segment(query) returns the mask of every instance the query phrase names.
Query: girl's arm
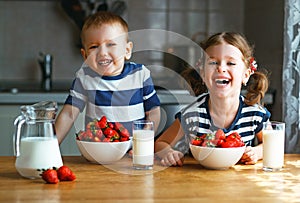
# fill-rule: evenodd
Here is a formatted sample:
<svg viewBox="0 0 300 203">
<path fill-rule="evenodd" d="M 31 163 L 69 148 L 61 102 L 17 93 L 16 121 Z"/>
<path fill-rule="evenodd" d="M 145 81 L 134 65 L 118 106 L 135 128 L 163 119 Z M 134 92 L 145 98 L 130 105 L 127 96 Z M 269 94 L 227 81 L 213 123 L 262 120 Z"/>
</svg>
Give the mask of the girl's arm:
<svg viewBox="0 0 300 203">
<path fill-rule="evenodd" d="M 56 135 L 58 140 L 59 144 L 61 144 L 67 134 L 73 125 L 74 122 L 77 118 L 80 112 L 78 108 L 68 104 L 64 105 L 62 110 L 60 112 L 55 122 Z"/>
<path fill-rule="evenodd" d="M 241 162 L 248 165 L 252 164 L 256 164 L 258 160 L 262 159 L 263 157 L 263 150 L 262 135 L 262 131 L 260 131 L 260 132 L 256 134 L 257 139 L 259 144 L 257 146 L 253 147 L 250 146 L 246 147 L 245 151 L 241 159 Z"/>
<path fill-rule="evenodd" d="M 161 163 L 166 166 L 171 166 L 169 165 L 177 166 L 175 165 L 182 166 L 183 162 L 183 157 L 184 155 L 180 152 L 172 149 L 172 145 L 173 147 L 179 139 L 180 140 L 184 135 L 184 133 L 181 127 L 180 121 L 177 118 L 168 129 L 156 140 L 155 145 L 155 152 L 157 156 L 161 158 Z"/>
</svg>

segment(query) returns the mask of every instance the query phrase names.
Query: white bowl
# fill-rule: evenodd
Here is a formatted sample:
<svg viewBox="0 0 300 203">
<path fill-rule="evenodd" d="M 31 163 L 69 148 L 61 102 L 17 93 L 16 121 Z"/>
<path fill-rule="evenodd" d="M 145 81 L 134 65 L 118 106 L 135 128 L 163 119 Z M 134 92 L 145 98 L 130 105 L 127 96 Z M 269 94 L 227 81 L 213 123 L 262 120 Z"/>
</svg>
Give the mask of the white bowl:
<svg viewBox="0 0 300 203">
<path fill-rule="evenodd" d="M 245 150 L 245 146 L 241 147 L 229 148 L 219 148 L 205 147 L 193 145 L 190 144 L 190 149 L 193 156 L 203 167 L 210 169 L 216 169 L 220 170 L 227 169 L 232 166 L 236 164 L 239 161 L 243 154 Z"/>
<path fill-rule="evenodd" d="M 123 157 L 130 148 L 131 146 L 131 140 L 126 141 L 122 142 L 94 142 L 82 141 L 76 140 L 77 145 L 82 156 L 86 158 L 88 161 L 97 163 L 102 164 L 107 164 L 118 161 Z"/>
</svg>

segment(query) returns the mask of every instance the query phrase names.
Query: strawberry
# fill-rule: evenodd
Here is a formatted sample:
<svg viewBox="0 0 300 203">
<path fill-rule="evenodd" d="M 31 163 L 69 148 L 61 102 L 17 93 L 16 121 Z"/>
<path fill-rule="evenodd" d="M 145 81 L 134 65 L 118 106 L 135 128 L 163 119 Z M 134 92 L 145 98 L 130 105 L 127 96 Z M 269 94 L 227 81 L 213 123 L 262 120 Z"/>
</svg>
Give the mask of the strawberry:
<svg viewBox="0 0 300 203">
<path fill-rule="evenodd" d="M 106 142 L 111 142 L 111 138 L 108 138 L 106 137 L 101 141 Z"/>
<path fill-rule="evenodd" d="M 126 141 L 130 139 L 130 134 L 128 130 L 121 123 L 117 122 L 108 122 L 106 116 L 102 116 L 99 121 L 96 119 L 88 123 L 87 124 L 85 129 L 87 130 L 83 131 L 79 131 L 76 136 L 77 136 L 76 139 L 82 141 L 98 142 L 102 141 L 105 142 L 109 142 Z"/>
<path fill-rule="evenodd" d="M 110 122 L 107 123 L 109 128 L 114 128 L 114 124 Z"/>
<path fill-rule="evenodd" d="M 100 140 L 102 138 L 103 134 L 102 130 L 100 129 L 95 131 L 95 136 L 99 138 Z"/>
<path fill-rule="evenodd" d="M 201 138 L 197 137 L 194 139 L 193 139 L 191 144 L 194 145 L 199 146 L 203 143 L 202 142 Z"/>
<path fill-rule="evenodd" d="M 129 140 L 129 137 L 121 137 L 120 140 L 120 142 L 127 141 Z"/>
<path fill-rule="evenodd" d="M 115 122 L 114 129 L 118 131 L 122 131 L 120 130 L 124 129 L 124 127 L 121 123 L 117 122 Z"/>
<path fill-rule="evenodd" d="M 129 131 L 125 128 L 121 130 L 120 133 L 121 137 L 124 137 L 129 138 L 130 136 L 130 135 Z"/>
<path fill-rule="evenodd" d="M 111 128 L 106 128 L 103 132 L 106 137 L 111 138 L 114 134 L 114 130 Z"/>
<path fill-rule="evenodd" d="M 106 138 L 110 138 L 111 140 L 111 141 L 115 139 L 119 139 L 120 137 L 120 136 L 116 130 L 109 128 L 107 128 L 103 131 L 105 132 L 103 132 L 106 137 Z"/>
<path fill-rule="evenodd" d="M 129 139 L 130 135 L 130 134 L 128 130 L 120 123 L 116 122 L 114 128 L 114 129 L 118 131 L 122 138 L 123 137 L 128 137 Z"/>
<path fill-rule="evenodd" d="M 55 184 L 59 182 L 57 171 L 54 169 L 48 169 L 44 171 L 43 170 L 42 176 L 41 174 L 43 180 L 47 181 L 46 182 L 46 183 Z"/>
<path fill-rule="evenodd" d="M 94 137 L 92 141 L 95 142 L 101 142 L 101 139 L 98 137 Z"/>
<path fill-rule="evenodd" d="M 105 129 L 107 126 L 107 120 L 106 116 L 102 116 L 100 120 L 98 121 L 98 125 L 101 129 Z"/>
<path fill-rule="evenodd" d="M 88 130 L 87 129 L 85 136 L 85 140 L 92 140 L 93 139 L 93 135 L 92 131 Z"/>
<path fill-rule="evenodd" d="M 58 179 L 61 181 L 72 181 L 76 179 L 76 177 L 74 173 L 73 173 L 69 167 L 65 166 L 61 166 L 57 171 Z"/>
</svg>

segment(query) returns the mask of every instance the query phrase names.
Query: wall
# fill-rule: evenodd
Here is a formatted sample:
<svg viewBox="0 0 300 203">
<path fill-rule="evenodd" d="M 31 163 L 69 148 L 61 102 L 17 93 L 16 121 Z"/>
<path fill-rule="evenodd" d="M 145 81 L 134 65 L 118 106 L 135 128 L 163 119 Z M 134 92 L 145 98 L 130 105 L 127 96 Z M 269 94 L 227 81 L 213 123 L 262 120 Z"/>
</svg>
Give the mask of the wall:
<svg viewBox="0 0 300 203">
<path fill-rule="evenodd" d="M 37 60 L 39 57 L 39 52 L 49 53 L 54 56 L 53 73 L 54 80 L 71 80 L 76 70 L 81 67 L 82 61 L 78 45 L 79 43 L 79 30 L 73 22 L 62 9 L 59 1 L 28 1 L 0 1 L 0 43 L 2 48 L 0 50 L 0 80 L 40 80 L 41 76 L 41 71 Z M 197 33 L 196 39 L 199 40 L 208 34 L 227 29 L 239 31 L 243 31 L 243 1 L 237 0 L 229 0 L 230 4 L 225 4 L 221 1 L 217 0 L 190 0 L 186 1 L 178 0 L 126 0 L 128 10 L 122 15 L 129 23 L 131 31 L 152 28 L 172 31 L 190 38 Z M 133 59 L 148 65 L 153 64 L 163 64 L 163 53 L 137 53 Z M 161 41 L 154 38 L 148 39 L 149 43 L 159 43 L 158 46 L 162 46 Z"/>
<path fill-rule="evenodd" d="M 155 29 L 168 30 L 183 35 L 189 39 L 193 37 L 195 41 L 200 41 L 206 36 L 219 31 L 236 31 L 244 33 L 256 45 L 256 56 L 261 67 L 266 67 L 271 73 L 271 86 L 277 90 L 274 109 L 281 109 L 281 82 L 283 19 L 283 0 L 277 0 L 191 0 L 126 0 L 127 9 L 122 16 L 129 22 L 131 31 L 146 29 Z M 79 49 L 79 30 L 73 22 L 62 9 L 59 1 L 14 1 L 0 1 L 0 80 L 24 80 L 39 81 L 41 77 L 41 71 L 37 60 L 40 52 L 50 53 L 54 56 L 53 73 L 54 80 L 71 81 L 76 70 L 80 68 L 83 61 Z M 170 76 L 167 72 L 157 71 L 164 63 L 164 53 L 155 51 L 140 51 L 134 53 L 132 60 L 153 67 L 153 77 L 163 77 Z M 166 43 L 179 43 L 175 40 L 163 41 L 158 36 L 152 35 L 143 39 L 144 43 L 151 45 L 158 49 Z M 275 110 L 272 119 L 281 120 L 282 112 Z"/>
<path fill-rule="evenodd" d="M 80 68 L 82 61 L 79 49 L 75 46 L 78 41 L 78 31 L 76 26 L 70 22 L 69 18 L 62 10 L 58 1 L 0 1 L 0 43 L 1 47 L 0 52 L 0 79 L 27 80 L 40 80 L 41 76 L 41 71 L 37 60 L 39 57 L 39 52 L 49 53 L 54 56 L 54 64 L 53 77 L 56 79 L 67 79 L 72 78 L 76 69 Z"/>
<path fill-rule="evenodd" d="M 282 115 L 282 77 L 283 55 L 283 44 L 284 22 L 284 1 L 280 0 L 245 0 L 245 18 L 244 29 L 248 39 L 255 45 L 255 56 L 258 62 L 259 68 L 263 68 L 267 70 L 269 75 L 270 83 L 270 88 L 276 90 L 275 102 L 272 108 L 268 108 L 272 111 L 272 115 L 271 119 L 281 121 L 283 120 Z"/>
</svg>

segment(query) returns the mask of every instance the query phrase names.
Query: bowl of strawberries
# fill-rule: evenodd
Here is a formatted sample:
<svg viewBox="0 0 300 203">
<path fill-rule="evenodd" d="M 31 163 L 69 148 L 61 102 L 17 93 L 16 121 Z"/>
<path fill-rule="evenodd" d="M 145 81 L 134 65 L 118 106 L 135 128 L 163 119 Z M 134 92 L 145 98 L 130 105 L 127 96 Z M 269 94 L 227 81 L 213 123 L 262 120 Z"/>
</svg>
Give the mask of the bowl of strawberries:
<svg viewBox="0 0 300 203">
<path fill-rule="evenodd" d="M 190 135 L 189 140 L 189 144 L 191 152 L 194 158 L 204 167 L 209 169 L 213 169 L 222 170 L 227 169 L 235 165 L 241 158 L 245 150 L 245 145 L 240 136 L 236 131 L 226 136 L 222 130 L 218 129 L 215 133 L 204 134 L 200 136 Z"/>
<path fill-rule="evenodd" d="M 112 163 L 118 161 L 123 158 L 123 157 L 130 148 L 132 144 L 131 145 L 130 133 L 121 123 L 117 122 L 108 122 L 106 117 L 102 116 L 100 120 L 96 119 L 86 124 L 85 129 L 80 131 L 76 134 L 76 142 L 80 152 L 88 161 L 101 164 L 107 164 Z"/>
</svg>

